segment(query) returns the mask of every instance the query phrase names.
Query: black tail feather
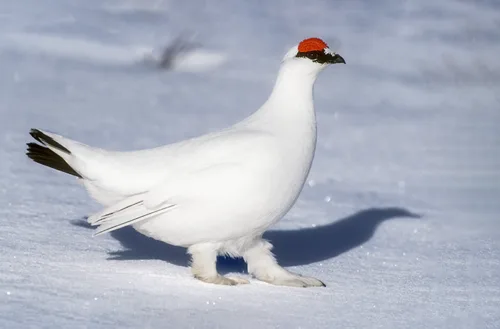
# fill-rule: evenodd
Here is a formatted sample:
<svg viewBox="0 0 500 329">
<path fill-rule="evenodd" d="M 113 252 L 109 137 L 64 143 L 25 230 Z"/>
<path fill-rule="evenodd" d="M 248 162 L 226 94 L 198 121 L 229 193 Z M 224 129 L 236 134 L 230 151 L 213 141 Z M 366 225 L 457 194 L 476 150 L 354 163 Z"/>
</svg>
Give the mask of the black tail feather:
<svg viewBox="0 0 500 329">
<path fill-rule="evenodd" d="M 38 163 L 54 169 L 77 177 L 82 179 L 82 176 L 75 171 L 64 159 L 48 148 L 35 143 L 27 143 L 28 148 L 26 153 L 29 158 Z M 38 130 L 32 129 L 29 133 L 38 141 L 50 145 L 66 153 L 71 154 L 71 152 L 48 136 L 44 134 Z"/>
<path fill-rule="evenodd" d="M 30 129 L 30 134 L 34 139 L 43 144 L 49 145 L 58 149 L 68 154 L 72 153 L 66 148 L 49 136 L 37 129 Z"/>
</svg>

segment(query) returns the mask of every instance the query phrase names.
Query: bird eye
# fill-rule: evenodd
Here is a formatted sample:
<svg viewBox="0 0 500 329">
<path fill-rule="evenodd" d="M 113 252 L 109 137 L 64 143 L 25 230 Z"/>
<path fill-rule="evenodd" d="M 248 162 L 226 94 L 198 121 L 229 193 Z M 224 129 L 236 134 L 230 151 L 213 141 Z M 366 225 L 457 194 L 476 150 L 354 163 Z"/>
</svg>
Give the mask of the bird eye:
<svg viewBox="0 0 500 329">
<path fill-rule="evenodd" d="M 315 52 L 311 52 L 307 54 L 307 57 L 311 59 L 315 59 L 317 58 L 317 54 Z"/>
</svg>

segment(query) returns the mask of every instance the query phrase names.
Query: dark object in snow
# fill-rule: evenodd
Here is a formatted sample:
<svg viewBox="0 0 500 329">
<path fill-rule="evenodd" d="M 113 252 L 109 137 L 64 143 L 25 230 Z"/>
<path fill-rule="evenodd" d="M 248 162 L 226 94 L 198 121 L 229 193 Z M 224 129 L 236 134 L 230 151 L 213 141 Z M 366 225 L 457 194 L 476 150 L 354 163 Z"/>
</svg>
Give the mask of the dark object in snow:
<svg viewBox="0 0 500 329">
<path fill-rule="evenodd" d="M 176 58 L 183 53 L 187 52 L 199 47 L 199 45 L 187 40 L 185 36 L 180 36 L 175 39 L 161 51 L 161 53 L 158 59 L 158 66 L 163 69 L 171 69 L 173 65 Z"/>
</svg>

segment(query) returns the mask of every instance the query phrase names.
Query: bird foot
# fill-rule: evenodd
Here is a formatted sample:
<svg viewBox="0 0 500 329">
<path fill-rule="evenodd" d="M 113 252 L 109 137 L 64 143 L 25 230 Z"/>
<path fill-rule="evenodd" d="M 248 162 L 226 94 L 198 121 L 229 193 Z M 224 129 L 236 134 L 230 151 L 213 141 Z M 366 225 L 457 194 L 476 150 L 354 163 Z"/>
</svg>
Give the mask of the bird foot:
<svg viewBox="0 0 500 329">
<path fill-rule="evenodd" d="M 266 277 L 256 277 L 260 280 L 274 285 L 296 287 L 327 287 L 324 283 L 316 278 L 303 276 L 296 274 L 289 273 L 289 274 L 284 276 Z"/>
<path fill-rule="evenodd" d="M 220 275 L 219 275 L 212 277 L 204 277 L 196 276 L 195 274 L 195 278 L 206 283 L 209 283 L 221 285 L 227 285 L 231 286 L 243 284 L 247 284 L 250 282 L 249 281 L 243 278 L 239 277 L 228 277 Z"/>
</svg>

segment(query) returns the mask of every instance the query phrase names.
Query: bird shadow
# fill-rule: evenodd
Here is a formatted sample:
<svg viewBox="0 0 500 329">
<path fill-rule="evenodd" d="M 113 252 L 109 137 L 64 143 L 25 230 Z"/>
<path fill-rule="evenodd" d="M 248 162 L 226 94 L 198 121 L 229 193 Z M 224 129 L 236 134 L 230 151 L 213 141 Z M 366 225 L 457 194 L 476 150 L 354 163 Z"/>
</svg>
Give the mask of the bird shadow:
<svg viewBox="0 0 500 329">
<path fill-rule="evenodd" d="M 326 225 L 292 230 L 270 230 L 264 234 L 264 238 L 268 240 L 274 245 L 273 252 L 282 266 L 299 266 L 319 262 L 336 257 L 366 243 L 372 238 L 378 226 L 385 221 L 396 218 L 418 218 L 422 217 L 403 208 L 393 207 L 389 208 L 368 208 Z M 110 260 L 146 260 L 151 259 L 162 260 L 180 266 L 188 266 L 189 258 L 185 248 L 170 245 L 142 235 L 129 226 L 110 233 L 113 238 L 119 241 L 124 248 L 123 250 L 109 252 Z M 246 272 L 245 263 L 241 258 L 235 259 L 224 257 L 218 257 L 218 268 L 222 273 L 233 272 Z M 72 225 L 91 228 L 85 221 L 74 221 Z"/>
</svg>

